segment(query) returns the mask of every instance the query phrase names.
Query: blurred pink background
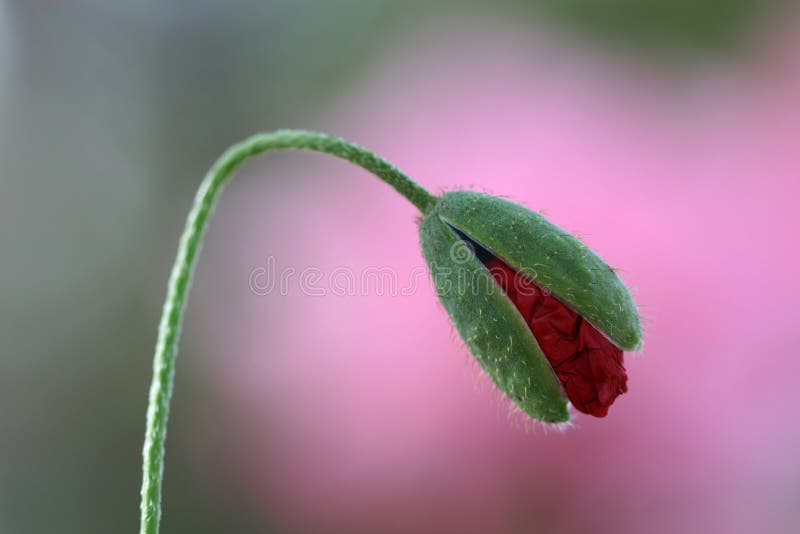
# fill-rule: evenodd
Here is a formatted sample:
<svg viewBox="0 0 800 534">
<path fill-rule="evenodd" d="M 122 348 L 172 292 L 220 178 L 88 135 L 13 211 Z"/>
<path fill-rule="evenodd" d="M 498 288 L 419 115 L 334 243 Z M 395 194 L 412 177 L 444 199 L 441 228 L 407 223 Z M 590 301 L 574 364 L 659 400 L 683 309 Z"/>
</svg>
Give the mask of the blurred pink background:
<svg viewBox="0 0 800 534">
<path fill-rule="evenodd" d="M 435 193 L 465 186 L 503 195 L 539 211 L 581 237 L 623 275 L 647 319 L 643 354 L 626 356 L 630 389 L 602 420 L 576 414 L 574 427 L 560 432 L 514 416 L 466 351 L 430 287 L 418 241 L 415 210 L 381 181 L 344 162 L 314 153 L 273 153 L 243 167 L 219 205 L 199 262 L 180 347 L 166 454 L 163 533 L 609 533 L 794 534 L 800 524 L 800 426 L 794 412 L 800 401 L 799 255 L 800 141 L 800 13 L 794 0 L 325 0 L 105 2 L 101 0 L 0 2 L 0 534 L 136 532 L 143 432 L 157 324 L 178 239 L 200 178 L 225 147 L 257 131 L 291 127 L 322 130 L 351 139 L 385 156 Z M 410 295 L 304 295 L 297 278 L 309 266 L 329 277 L 342 268 L 357 275 L 369 268 L 391 268 L 404 288 L 413 276 L 421 283 Z M 249 276 L 272 258 L 278 269 L 296 269 L 287 294 L 255 294 Z"/>
<path fill-rule="evenodd" d="M 797 309 L 800 293 L 797 281 L 800 180 L 800 41 L 789 23 L 742 62 L 698 65 L 673 72 L 649 68 L 647 62 L 604 55 L 544 33 L 539 35 L 482 25 L 465 34 L 428 26 L 392 45 L 318 123 L 303 126 L 329 130 L 375 149 L 434 192 L 467 186 L 502 195 L 544 212 L 557 224 L 578 234 L 624 276 L 648 320 L 643 354 L 626 356 L 630 389 L 601 421 L 577 414 L 574 428 L 559 433 L 521 421 L 473 364 L 426 280 L 412 296 L 306 296 L 296 288 L 287 295 L 257 296 L 248 290 L 248 273 L 274 255 L 280 268 L 316 266 L 327 274 L 337 267 L 391 266 L 404 280 L 422 266 L 413 208 L 374 178 L 345 163 L 310 154 L 269 155 L 243 173 L 220 205 L 197 277 L 186 337 L 206 346 L 216 395 L 225 402 L 194 429 L 203 440 L 203 465 L 219 466 L 217 477 L 246 480 L 243 502 L 299 532 L 764 532 L 795 532 L 800 494 L 800 435 L 794 411 L 800 402 Z"/>
</svg>

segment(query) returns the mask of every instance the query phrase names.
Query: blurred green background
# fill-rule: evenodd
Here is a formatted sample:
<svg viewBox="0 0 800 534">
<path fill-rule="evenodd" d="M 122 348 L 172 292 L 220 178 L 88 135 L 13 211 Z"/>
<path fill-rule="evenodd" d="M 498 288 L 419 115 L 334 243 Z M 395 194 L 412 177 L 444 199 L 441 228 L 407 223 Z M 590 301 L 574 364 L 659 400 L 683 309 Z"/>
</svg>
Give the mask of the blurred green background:
<svg viewBox="0 0 800 534">
<path fill-rule="evenodd" d="M 225 146 L 252 132 L 286 126 L 316 128 L 329 101 L 345 93 L 378 51 L 421 24 L 460 21 L 529 24 L 531 33 L 545 27 L 614 54 L 633 55 L 671 69 L 690 69 L 711 61 L 737 61 L 780 12 L 779 2 L 763 0 L 544 0 L 537 2 L 294 0 L 259 2 L 164 1 L 126 2 L 79 1 L 59 2 L 6 0 L 0 6 L 0 333 L 3 351 L 0 366 L 0 527 L 1 533 L 62 532 L 131 532 L 136 530 L 142 432 L 153 342 L 167 274 L 189 202 L 204 171 Z M 167 532 L 261 532 L 272 526 L 239 499 L 237 482 L 198 470 L 197 448 L 188 429 L 217 405 L 200 369 L 204 349 L 187 337 L 183 343 L 169 444 L 169 478 L 164 497 L 170 508 L 164 527 Z"/>
</svg>

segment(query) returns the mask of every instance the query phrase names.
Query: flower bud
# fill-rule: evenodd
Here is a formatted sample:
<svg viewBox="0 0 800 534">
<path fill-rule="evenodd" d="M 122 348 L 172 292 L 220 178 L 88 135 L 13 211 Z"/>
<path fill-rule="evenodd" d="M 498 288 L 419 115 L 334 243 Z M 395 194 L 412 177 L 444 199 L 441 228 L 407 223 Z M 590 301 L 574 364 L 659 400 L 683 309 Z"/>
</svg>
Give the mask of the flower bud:
<svg viewBox="0 0 800 534">
<path fill-rule="evenodd" d="M 626 377 L 622 361 L 622 350 L 635 350 L 641 346 L 641 325 L 636 307 L 627 288 L 612 269 L 575 237 L 549 222 L 542 216 L 510 201 L 472 191 L 455 191 L 444 194 L 420 224 L 422 248 L 432 274 L 438 295 L 463 340 L 495 385 L 532 418 L 547 422 L 568 421 L 567 397 L 579 411 L 602 417 L 616 397 L 627 390 Z"/>
</svg>

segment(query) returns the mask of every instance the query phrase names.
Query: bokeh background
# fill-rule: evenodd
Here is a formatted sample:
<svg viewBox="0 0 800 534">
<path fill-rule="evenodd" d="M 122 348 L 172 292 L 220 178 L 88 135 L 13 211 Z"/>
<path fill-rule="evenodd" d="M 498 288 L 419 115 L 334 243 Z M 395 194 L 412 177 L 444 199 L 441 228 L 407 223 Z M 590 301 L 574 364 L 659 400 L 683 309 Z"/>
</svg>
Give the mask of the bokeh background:
<svg viewBox="0 0 800 534">
<path fill-rule="evenodd" d="M 393 267 L 403 280 L 422 265 L 412 208 L 382 183 L 346 163 L 315 154 L 271 154 L 245 167 L 219 205 L 199 263 L 182 344 L 167 452 L 163 532 L 176 532 L 790 533 L 800 525 L 799 325 L 797 309 L 800 218 L 800 13 L 793 3 L 760 0 L 380 1 L 339 0 L 72 2 L 5 0 L 0 7 L 0 533 L 131 532 L 137 530 L 141 440 L 155 333 L 169 268 L 191 198 L 206 168 L 227 145 L 255 131 L 292 126 L 326 130 L 374 148 L 435 192 L 467 186 L 507 196 L 540 211 L 581 237 L 621 271 L 647 318 L 645 351 L 627 358 L 631 387 L 603 421 L 578 415 L 573 430 L 558 432 L 524 424 L 479 374 L 426 283 L 411 295 L 307 296 L 295 288 L 284 295 L 257 296 L 248 287 L 249 274 L 273 256 L 279 268 Z"/>
</svg>

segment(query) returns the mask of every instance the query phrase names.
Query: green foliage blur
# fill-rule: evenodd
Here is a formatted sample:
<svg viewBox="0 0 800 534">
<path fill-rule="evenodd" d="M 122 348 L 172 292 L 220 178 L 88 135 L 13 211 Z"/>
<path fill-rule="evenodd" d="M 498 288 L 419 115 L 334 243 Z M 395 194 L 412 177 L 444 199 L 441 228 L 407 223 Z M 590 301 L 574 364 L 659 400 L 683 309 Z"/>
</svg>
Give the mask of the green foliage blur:
<svg viewBox="0 0 800 534">
<path fill-rule="evenodd" d="M 539 0 L 533 7 L 547 14 L 557 21 L 587 35 L 596 40 L 621 47 L 630 47 L 644 53 L 653 53 L 671 56 L 726 53 L 740 49 L 758 23 L 773 10 L 784 4 L 784 0 L 672 0 L 667 2 L 659 0 Z"/>
</svg>

